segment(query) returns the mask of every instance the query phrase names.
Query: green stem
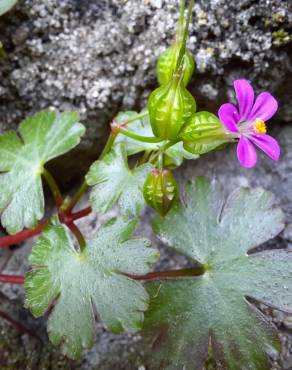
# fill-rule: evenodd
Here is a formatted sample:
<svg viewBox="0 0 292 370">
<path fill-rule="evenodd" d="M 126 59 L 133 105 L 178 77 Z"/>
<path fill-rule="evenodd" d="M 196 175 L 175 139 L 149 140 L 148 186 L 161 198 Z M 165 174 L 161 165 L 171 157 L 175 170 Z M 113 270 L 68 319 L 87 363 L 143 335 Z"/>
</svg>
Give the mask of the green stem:
<svg viewBox="0 0 292 370">
<path fill-rule="evenodd" d="M 169 148 L 178 143 L 180 140 L 176 140 L 176 141 L 166 143 L 162 148 L 163 153 L 164 152 Z"/>
<path fill-rule="evenodd" d="M 178 140 L 173 142 L 168 142 L 164 144 L 161 148 L 150 157 L 149 162 L 154 163 L 160 155 L 161 153 L 164 154 L 166 150 L 174 145 L 180 141 Z"/>
<path fill-rule="evenodd" d="M 149 115 L 149 114 L 148 110 L 145 111 L 129 119 L 124 123 L 127 123 L 128 124 L 137 120 L 145 117 Z"/>
<path fill-rule="evenodd" d="M 74 222 L 67 224 L 68 227 L 72 233 L 73 233 L 77 240 L 80 247 L 80 251 L 82 252 L 85 248 L 86 247 L 86 243 L 85 239 L 83 235 L 79 229 Z"/>
<path fill-rule="evenodd" d="M 71 212 L 82 197 L 84 193 L 88 190 L 88 186 L 86 182 L 87 181 L 83 181 L 83 182 L 78 190 L 69 203 L 67 207 L 64 207 L 63 211 L 68 214 Z"/>
<path fill-rule="evenodd" d="M 178 58 L 176 66 L 176 73 L 178 73 L 178 72 L 181 67 L 182 62 L 186 52 L 186 46 L 189 28 L 190 21 L 193 7 L 194 3 L 194 0 L 190 0 L 190 2 L 188 8 L 187 18 L 183 35 L 182 43 Z"/>
<path fill-rule="evenodd" d="M 117 136 L 117 133 L 115 133 L 111 132 L 104 148 L 99 158 L 99 160 L 102 160 L 105 156 L 105 155 L 109 153 L 114 143 Z"/>
<path fill-rule="evenodd" d="M 85 180 L 81 185 L 79 189 L 67 206 L 68 207 L 64 207 L 63 211 L 68 214 L 72 211 L 81 198 L 88 189 L 89 187 L 86 182 Z M 117 135 L 117 133 L 115 133 L 111 132 L 108 139 L 106 144 L 98 160 L 102 160 L 105 156 L 111 149 L 113 145 Z"/>
<path fill-rule="evenodd" d="M 49 186 L 52 193 L 54 197 L 56 205 L 58 209 L 62 206 L 63 202 L 63 198 L 61 194 L 60 190 L 56 182 L 53 177 L 50 173 L 46 168 L 43 168 L 42 173 L 46 181 Z"/>
<path fill-rule="evenodd" d="M 148 162 L 148 159 L 150 155 L 151 151 L 148 151 L 146 150 L 141 158 L 139 159 L 138 164 L 139 165 L 140 165 L 144 164 Z"/>
<path fill-rule="evenodd" d="M 184 18 L 185 8 L 186 0 L 182 0 L 181 3 L 180 14 L 179 23 L 178 21 L 177 38 L 178 42 L 181 42 L 183 38 Z"/>
<path fill-rule="evenodd" d="M 120 133 L 135 140 L 148 143 L 159 143 L 163 141 L 163 139 L 155 137 L 153 137 L 141 136 L 125 130 L 120 128 L 118 130 L 119 134 Z"/>
</svg>

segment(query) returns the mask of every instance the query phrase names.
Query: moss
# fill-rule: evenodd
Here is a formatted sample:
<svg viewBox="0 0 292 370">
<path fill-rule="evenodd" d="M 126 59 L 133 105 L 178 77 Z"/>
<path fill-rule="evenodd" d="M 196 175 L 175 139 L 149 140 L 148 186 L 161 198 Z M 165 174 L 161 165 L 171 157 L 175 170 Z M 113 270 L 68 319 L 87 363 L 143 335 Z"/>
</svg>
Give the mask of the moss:
<svg viewBox="0 0 292 370">
<path fill-rule="evenodd" d="M 292 42 L 292 35 L 289 35 L 289 33 L 283 29 L 279 29 L 281 30 L 272 33 L 273 43 L 276 46 L 282 46 L 288 44 L 291 40 Z"/>
<path fill-rule="evenodd" d="M 276 29 L 278 28 L 285 23 L 285 17 L 280 13 L 275 13 L 273 14 L 267 18 L 266 18 L 264 23 L 266 28 L 271 28 Z"/>
</svg>

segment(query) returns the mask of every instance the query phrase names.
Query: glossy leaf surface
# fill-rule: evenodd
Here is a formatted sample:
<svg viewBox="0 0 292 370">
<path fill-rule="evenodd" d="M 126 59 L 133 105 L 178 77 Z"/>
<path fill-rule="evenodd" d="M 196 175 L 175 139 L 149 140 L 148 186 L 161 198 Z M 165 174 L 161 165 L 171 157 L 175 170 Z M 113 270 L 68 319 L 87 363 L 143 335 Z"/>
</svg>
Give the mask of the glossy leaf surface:
<svg viewBox="0 0 292 370">
<path fill-rule="evenodd" d="M 0 186 L 1 190 L 0 197 L 1 222 L 8 232 L 12 234 L 16 233 L 24 228 L 33 228 L 44 215 L 44 198 L 42 186 L 41 177 L 45 163 L 67 152 L 78 144 L 85 131 L 84 126 L 78 123 L 79 117 L 77 113 L 66 113 L 58 114 L 54 112 L 40 112 L 26 119 L 20 124 L 18 132 L 8 131 L 0 136 L 0 171 L 2 174 L 0 177 Z"/>
<path fill-rule="evenodd" d="M 271 194 L 261 189 L 240 189 L 232 194 L 226 202 L 217 185 L 199 177 L 195 182 L 189 185 L 186 192 L 185 205 L 175 205 L 164 219 L 156 222 L 155 229 L 159 238 L 172 248 L 205 266 L 206 272 L 201 276 L 158 281 L 146 283 L 151 299 L 144 329 L 153 346 L 150 363 L 153 369 L 202 369 L 207 359 L 209 345 L 219 368 L 235 370 L 240 369 L 262 370 L 270 368 L 266 353 L 271 347 L 279 348 L 276 332 L 266 319 L 247 298 L 252 298 L 277 308 L 292 312 L 292 254 L 290 250 L 271 250 L 248 254 L 251 249 L 277 235 L 283 229 L 283 213 L 278 209 L 273 207 Z"/>
<path fill-rule="evenodd" d="M 152 168 L 152 164 L 145 164 L 130 170 L 128 164 L 126 150 L 124 144 L 120 143 L 114 147 L 112 151 L 103 158 L 105 159 L 94 162 L 86 178 L 88 185 L 93 186 L 90 197 L 90 201 L 93 207 L 96 212 L 106 212 L 118 202 L 122 213 L 128 216 L 133 216 L 137 215 L 143 210 L 145 203 L 142 191 L 145 180 Z"/>
<path fill-rule="evenodd" d="M 143 312 L 148 308 L 148 295 L 140 283 L 129 278 L 125 274 L 133 275 L 146 273 L 159 256 L 158 252 L 150 246 L 150 242 L 145 239 L 132 237 L 137 221 L 126 222 L 120 219 L 113 219 L 101 227 L 87 244 L 86 249 L 81 253 L 77 252 L 66 228 L 55 220 L 52 225 L 48 226 L 33 248 L 30 258 L 32 270 L 27 273 L 25 281 L 26 297 L 26 305 L 37 318 L 53 307 L 48 320 L 48 332 L 51 342 L 56 345 L 62 344 L 64 353 L 73 358 L 79 357 L 83 349 L 92 346 L 95 338 L 95 310 L 106 327 L 115 333 L 125 331 L 134 332 L 140 329 L 143 318 Z"/>
</svg>

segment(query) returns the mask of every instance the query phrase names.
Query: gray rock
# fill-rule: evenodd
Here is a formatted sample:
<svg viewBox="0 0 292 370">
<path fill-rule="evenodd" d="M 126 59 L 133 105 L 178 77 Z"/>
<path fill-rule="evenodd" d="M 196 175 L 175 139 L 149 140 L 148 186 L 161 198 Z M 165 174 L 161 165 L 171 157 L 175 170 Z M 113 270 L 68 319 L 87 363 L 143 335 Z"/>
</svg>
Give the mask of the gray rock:
<svg viewBox="0 0 292 370">
<path fill-rule="evenodd" d="M 150 90 L 156 86 L 155 63 L 158 55 L 171 41 L 175 31 L 179 5 L 179 0 L 80 1 L 74 0 L 23 0 L 0 20 L 0 34 L 7 56 L 0 61 L 0 99 L 1 131 L 16 126 L 23 117 L 36 111 L 50 107 L 61 110 L 78 110 L 87 127 L 87 134 L 78 150 L 64 160 L 58 162 L 57 172 L 62 172 L 64 166 L 75 178 L 80 170 L 87 170 L 89 159 L 95 156 L 108 128 L 108 123 L 119 110 L 143 108 Z M 197 73 L 190 88 L 198 100 L 199 108 L 216 112 L 220 104 L 233 95 L 232 82 L 235 78 L 244 77 L 252 80 L 258 89 L 269 89 L 279 98 L 281 106 L 279 119 L 290 122 L 292 115 L 292 91 L 289 87 L 292 82 L 292 54 L 291 50 L 292 4 L 291 0 L 241 0 L 234 2 L 227 0 L 197 0 L 194 8 L 189 43 L 197 64 Z"/>
</svg>

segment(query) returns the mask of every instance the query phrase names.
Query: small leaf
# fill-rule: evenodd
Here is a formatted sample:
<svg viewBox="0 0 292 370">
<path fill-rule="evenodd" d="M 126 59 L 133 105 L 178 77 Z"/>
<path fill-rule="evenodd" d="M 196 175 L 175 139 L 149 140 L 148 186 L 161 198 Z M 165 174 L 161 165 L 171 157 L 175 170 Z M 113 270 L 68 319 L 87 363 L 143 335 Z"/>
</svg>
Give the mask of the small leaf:
<svg viewBox="0 0 292 370">
<path fill-rule="evenodd" d="M 0 16 L 9 11 L 17 2 L 17 0 L 0 0 Z"/>
<path fill-rule="evenodd" d="M 32 228 L 36 226 L 38 220 L 42 218 L 44 214 L 44 198 L 41 180 L 42 171 L 45 163 L 52 159 L 65 153 L 76 146 L 80 141 L 80 137 L 84 134 L 85 130 L 84 126 L 77 122 L 79 118 L 77 113 L 67 113 L 57 114 L 53 112 L 40 112 L 22 122 L 19 127 L 19 135 L 15 132 L 9 131 L 0 136 L 0 172 L 4 172 L 0 177 L 0 209 L 2 213 L 1 219 L 2 225 L 6 228 L 9 233 L 13 234 L 21 230 L 25 227 Z"/>
<path fill-rule="evenodd" d="M 272 207 L 272 196 L 262 189 L 240 189 L 232 194 L 225 203 L 221 192 L 217 185 L 199 177 L 196 182 L 189 185 L 186 192 L 186 205 L 176 205 L 164 219 L 156 222 L 155 229 L 158 236 L 170 247 L 205 266 L 205 274 L 198 276 L 147 283 L 146 287 L 150 295 L 150 307 L 145 319 L 145 333 L 154 345 L 150 361 L 153 369 L 177 369 L 196 370 L 203 369 L 210 346 L 218 368 L 262 370 L 271 368 L 265 353 L 270 347 L 280 348 L 275 329 L 255 307 L 246 298 L 251 298 L 277 308 L 292 312 L 292 252 L 286 249 L 248 253 L 251 249 L 277 235 L 283 228 L 283 213 L 278 209 Z"/>
<path fill-rule="evenodd" d="M 114 147 L 112 151 L 103 158 L 105 159 L 94 162 L 86 176 L 87 184 L 93 187 L 90 197 L 90 201 L 93 207 L 96 212 L 107 212 L 117 201 L 122 213 L 128 216 L 134 216 L 139 214 L 143 209 L 145 205 L 143 194 L 143 185 L 148 173 L 152 170 L 152 165 L 148 164 L 141 165 L 132 170 L 128 167 L 126 150 L 124 144 L 120 143 Z"/>
<path fill-rule="evenodd" d="M 230 139 L 223 129 L 223 127 L 218 117 L 211 113 L 205 111 L 201 111 L 194 114 L 189 122 L 185 126 L 182 131 L 180 136 L 183 141 L 185 150 L 186 150 L 194 154 L 204 154 L 213 150 L 229 142 Z"/>
<path fill-rule="evenodd" d="M 126 222 L 120 219 L 113 219 L 102 226 L 88 243 L 86 248 L 81 254 L 75 250 L 66 227 L 54 219 L 53 224 L 48 226 L 33 248 L 30 260 L 33 269 L 26 274 L 25 282 L 26 296 L 26 305 L 37 318 L 42 315 L 53 306 L 48 321 L 48 331 L 50 339 L 54 345 L 62 344 L 64 352 L 70 357 L 75 358 L 79 357 L 83 349 L 92 346 L 95 338 L 95 309 L 107 328 L 116 333 L 126 330 L 130 332 L 135 332 L 140 329 L 143 319 L 143 313 L 148 307 L 148 296 L 142 285 L 138 282 L 129 278 L 125 274 L 133 275 L 147 273 L 152 263 L 156 261 L 159 255 L 157 251 L 150 247 L 150 242 L 145 239 L 132 237 L 137 221 Z"/>
</svg>

